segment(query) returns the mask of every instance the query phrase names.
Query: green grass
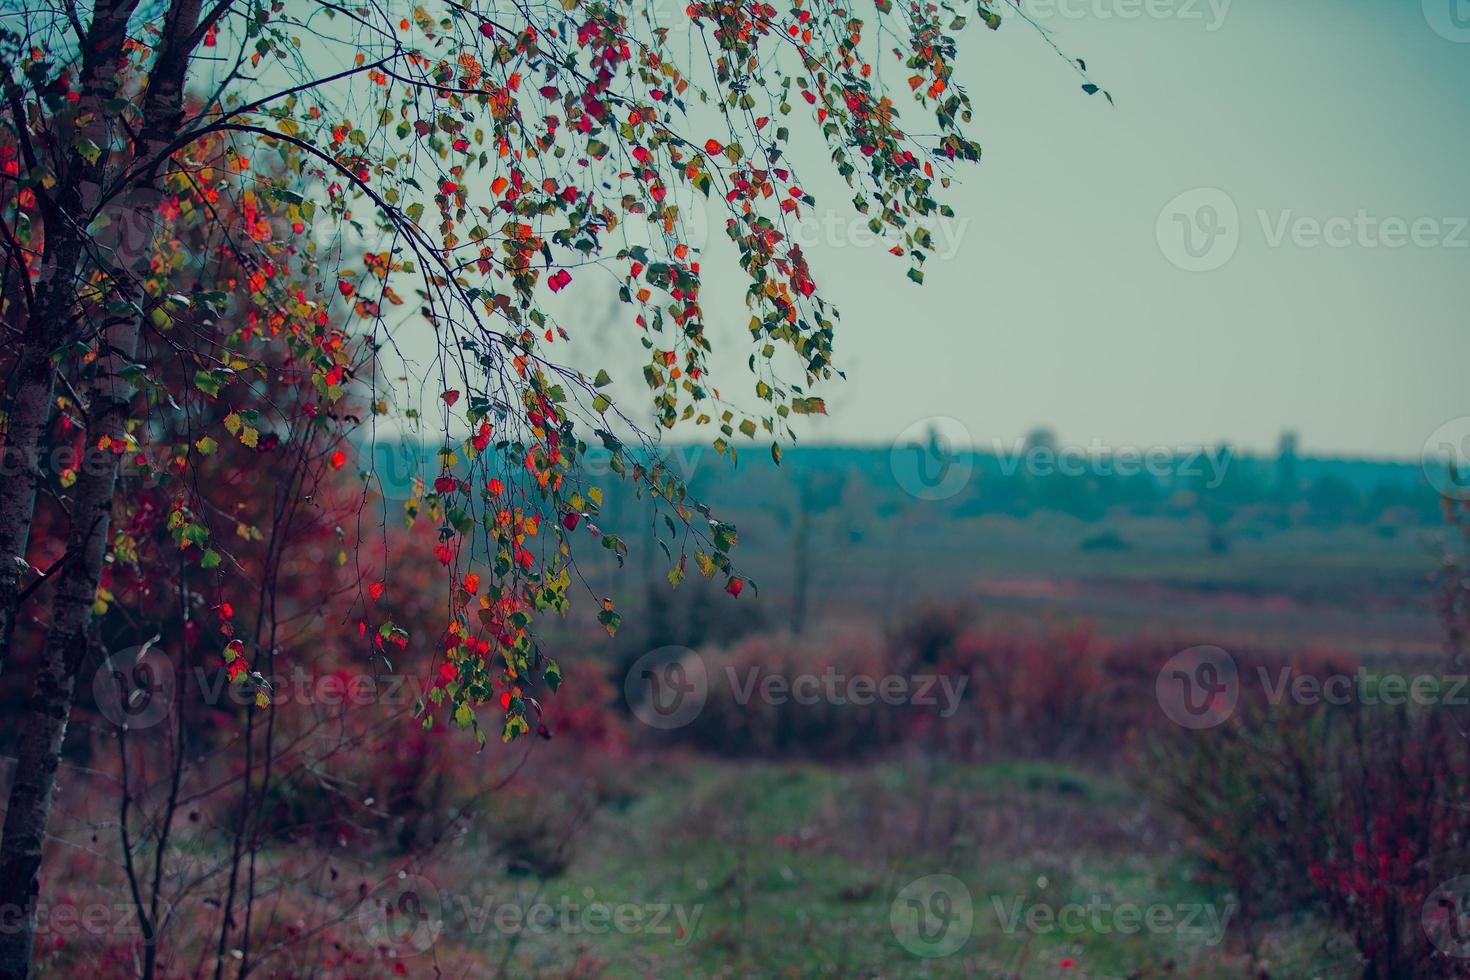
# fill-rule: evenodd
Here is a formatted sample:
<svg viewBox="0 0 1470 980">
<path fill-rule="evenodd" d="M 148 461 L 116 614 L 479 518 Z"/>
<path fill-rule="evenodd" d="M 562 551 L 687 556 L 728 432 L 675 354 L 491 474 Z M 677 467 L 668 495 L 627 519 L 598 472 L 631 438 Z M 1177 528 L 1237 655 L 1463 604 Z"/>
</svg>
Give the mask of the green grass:
<svg viewBox="0 0 1470 980">
<path fill-rule="evenodd" d="M 664 770 L 631 805 L 599 810 L 568 869 L 547 881 L 489 873 L 476 878 L 477 893 L 517 905 L 676 906 L 690 927 L 685 935 L 639 928 L 586 932 L 580 923 L 514 936 L 507 929 L 474 927 L 451 908 L 444 942 L 477 948 L 492 966 L 506 958 L 510 976 L 709 977 L 1113 977 L 1182 974 L 1206 979 L 1250 976 L 1238 944 L 1208 945 L 1204 934 L 1171 928 L 1119 931 L 1113 909 L 1125 904 L 1195 915 L 1192 908 L 1226 910 L 1229 896 L 1200 883 L 1187 859 L 1143 816 L 1132 791 L 1111 779 L 1053 764 L 1015 762 L 978 767 L 888 764 L 858 769 L 702 761 Z M 890 924 L 895 897 L 909 882 L 934 874 L 953 875 L 968 888 L 974 924 L 957 952 L 928 960 L 903 947 Z M 1322 937 L 1305 928 L 1276 935 L 1272 977 L 1335 975 L 1303 952 Z M 1072 905 L 1086 913 L 1066 929 L 1005 926 L 1017 909 Z M 1115 830 L 1134 822 L 1137 837 Z"/>
</svg>

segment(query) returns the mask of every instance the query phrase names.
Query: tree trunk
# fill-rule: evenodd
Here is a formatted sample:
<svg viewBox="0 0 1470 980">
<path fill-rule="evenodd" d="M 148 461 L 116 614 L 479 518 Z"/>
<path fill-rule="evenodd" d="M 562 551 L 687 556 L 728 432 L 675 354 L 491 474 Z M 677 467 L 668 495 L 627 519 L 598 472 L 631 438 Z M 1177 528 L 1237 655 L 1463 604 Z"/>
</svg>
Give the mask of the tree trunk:
<svg viewBox="0 0 1470 980">
<path fill-rule="evenodd" d="M 36 924 L 39 871 L 51 803 L 77 675 L 86 657 L 88 620 L 100 579 L 110 533 L 110 520 L 120 458 L 113 450 L 97 448 L 103 437 L 122 441 L 132 385 L 116 373 L 135 357 L 138 334 L 137 321 L 127 321 L 107 333 L 113 352 L 97 361 L 98 374 L 92 383 L 85 454 L 76 486 L 68 548 L 74 557 L 62 570 L 52 606 L 50 628 L 25 719 L 0 849 L 0 907 L 10 917 L 23 908 L 23 919 L 0 928 L 0 980 L 20 980 L 28 975 Z"/>
<path fill-rule="evenodd" d="M 20 384 L 9 418 L 3 457 L 3 480 L 0 484 L 0 672 L 9 658 L 18 609 L 18 597 L 24 573 L 28 568 L 25 562 L 38 487 L 43 475 L 40 459 L 43 441 L 49 423 L 53 389 L 53 367 L 43 354 L 26 351 L 19 369 Z"/>
<path fill-rule="evenodd" d="M 102 334 L 102 346 L 87 387 L 88 417 L 84 454 L 74 491 L 67 551 L 73 556 L 63 569 L 52 603 L 49 632 L 26 714 L 0 851 L 0 980 L 23 980 L 28 976 L 37 921 L 40 865 L 51 803 L 77 676 L 85 660 L 87 629 L 106 554 L 121 455 L 101 442 L 122 446 L 133 387 L 120 373 L 134 361 L 145 321 L 146 290 L 152 253 L 151 218 L 162 197 L 146 167 L 111 212 L 98 253 L 113 256 L 115 267 L 127 271 L 107 309 L 136 311 L 120 317 L 109 313 Z M 201 0 L 174 0 L 165 15 L 159 54 L 147 85 L 137 159 L 155 162 L 181 126 L 183 85 L 199 19 Z M 138 0 L 122 0 L 108 12 L 132 11 Z"/>
<path fill-rule="evenodd" d="M 27 310 L 24 345 L 19 358 L 19 386 L 9 414 L 0 487 L 0 671 L 8 663 L 18 610 L 17 605 L 34 513 L 37 489 L 46 472 L 40 464 L 50 420 L 55 376 L 49 354 L 73 339 L 85 232 L 101 181 L 104 159 L 89 160 L 72 147 L 57 163 L 59 187 L 55 200 L 41 209 L 45 247 L 33 306 Z M 140 0 L 97 0 L 90 28 L 83 42 L 79 118 L 86 120 L 78 136 L 99 147 L 112 146 L 116 112 L 108 111 L 105 104 L 116 96 L 120 77 L 117 67 L 128 23 Z M 26 133 L 30 125 L 18 98 L 9 101 L 15 133 Z"/>
</svg>

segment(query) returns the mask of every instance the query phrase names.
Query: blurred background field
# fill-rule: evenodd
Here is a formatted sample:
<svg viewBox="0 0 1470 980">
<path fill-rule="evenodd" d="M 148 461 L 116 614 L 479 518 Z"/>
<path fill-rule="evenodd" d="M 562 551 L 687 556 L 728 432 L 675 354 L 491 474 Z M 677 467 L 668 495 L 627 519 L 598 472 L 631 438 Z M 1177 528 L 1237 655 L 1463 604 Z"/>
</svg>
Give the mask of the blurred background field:
<svg viewBox="0 0 1470 980">
<path fill-rule="evenodd" d="M 611 638 L 588 616 L 550 624 L 542 641 L 566 677 L 560 692 L 540 691 L 545 737 L 508 744 L 417 726 L 409 697 L 338 698 L 277 691 L 274 772 L 265 798 L 242 799 L 233 744 L 249 711 L 180 687 L 187 758 L 161 881 L 170 939 L 162 976 L 209 975 L 232 848 L 245 848 L 256 910 L 255 962 L 224 969 L 283 976 L 812 977 L 1258 977 L 1457 976 L 1463 962 L 1437 953 L 1419 920 L 1424 895 L 1465 857 L 1459 805 L 1467 771 L 1460 708 L 1273 703 L 1267 676 L 1450 672 L 1463 600 L 1463 532 L 1415 464 L 1235 457 L 1223 483 L 997 473 L 993 458 L 973 457 L 966 486 L 941 501 L 916 498 L 884 449 L 792 449 L 781 463 L 693 456 L 691 487 L 740 529 L 737 556 L 748 586 L 737 599 L 693 572 L 674 590 L 654 531 L 632 536 L 622 570 L 607 553 L 580 565 L 592 592 L 617 596 L 626 624 Z M 115 728 L 91 709 L 72 732 L 51 863 L 58 893 L 79 906 L 127 897 Z M 320 618 L 320 589 L 360 583 L 307 553 L 293 572 L 316 582 L 291 597 L 297 631 L 283 646 L 306 645 L 344 681 L 366 674 L 424 684 L 421 639 L 383 663 L 366 656 L 354 623 Z M 755 675 L 934 676 L 964 683 L 954 704 L 803 704 L 738 698 L 737 680 Z M 1221 727 L 1189 732 L 1169 719 L 1155 692 L 1160 670 L 1177 652 L 1202 643 L 1226 648 L 1240 667 L 1240 705 Z M 652 650 L 699 658 L 710 681 L 702 711 L 670 731 L 641 723 L 629 669 Z M 945 956 L 920 956 L 895 926 L 905 887 L 936 874 L 962 881 L 970 917 L 961 946 Z M 148 869 L 169 790 L 170 724 L 128 733 L 134 861 Z M 107 934 L 56 928 L 44 938 L 46 975 L 128 976 L 136 940 L 123 922 Z M 429 589 L 397 588 L 382 600 L 414 637 L 433 618 Z M 1117 929 L 1111 909 L 1189 910 L 1189 924 Z M 1074 907 L 1089 913 L 1077 929 L 1018 924 L 1013 910 Z M 608 525 L 646 525 L 645 503 L 611 487 L 602 512 Z M 201 689 L 219 665 L 199 657 Z"/>
</svg>

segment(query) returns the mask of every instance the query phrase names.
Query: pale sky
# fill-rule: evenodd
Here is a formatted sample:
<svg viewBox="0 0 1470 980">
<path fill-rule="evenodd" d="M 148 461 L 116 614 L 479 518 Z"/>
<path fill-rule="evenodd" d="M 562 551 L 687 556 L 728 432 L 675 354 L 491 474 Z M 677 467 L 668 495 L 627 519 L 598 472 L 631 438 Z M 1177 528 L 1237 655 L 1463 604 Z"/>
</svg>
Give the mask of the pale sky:
<svg viewBox="0 0 1470 980">
<path fill-rule="evenodd" d="M 847 230 L 857 222 L 820 218 L 804 245 L 822 289 L 843 311 L 836 352 L 849 381 L 825 389 L 831 416 L 798 424 L 803 442 L 884 443 L 931 415 L 953 417 L 984 447 L 1047 425 L 1067 444 L 1144 447 L 1231 443 L 1246 450 L 1271 450 L 1283 428 L 1297 429 L 1309 455 L 1414 457 L 1434 429 L 1470 412 L 1470 330 L 1470 127 L 1470 2 L 1414 0 L 1391 4 L 1352 0 L 1026 0 L 1026 7 L 1063 51 L 1086 59 L 1093 80 L 1115 95 L 1116 107 L 1080 91 L 1081 80 L 1013 10 L 997 34 L 975 26 L 963 32 L 959 76 L 977 105 L 971 133 L 986 151 L 949 199 L 959 217 L 935 234 L 940 252 L 927 262 L 923 287 L 908 282 L 905 263 Z M 704 304 L 727 394 L 750 393 L 742 278 L 718 243 L 706 258 Z M 590 328 L 612 312 L 583 296 L 592 363 L 606 363 L 609 343 L 642 363 L 631 325 Z M 836 179 L 815 180 L 823 162 L 813 153 L 798 169 L 828 215 L 852 198 Z M 631 369 L 614 389 L 634 408 L 647 392 Z"/>
<path fill-rule="evenodd" d="M 1236 0 L 1218 24 L 1203 0 L 1157 4 L 1176 18 L 1101 19 L 1096 14 L 1140 8 L 1126 0 L 1039 0 L 1028 9 L 1085 12 L 1083 18 L 1041 17 L 1062 50 L 1084 57 L 1094 79 L 1115 95 L 1116 109 L 1079 91 L 1078 81 L 1024 23 L 1011 16 L 997 35 L 967 31 L 961 74 L 978 106 L 975 130 L 986 152 L 953 202 L 969 221 L 951 259 L 930 259 L 923 288 L 903 280 L 903 267 L 872 248 L 820 249 L 813 264 L 840 285 L 850 392 L 833 398 L 833 416 L 820 435 L 833 440 L 883 441 L 922 415 L 952 415 L 983 444 L 1048 424 L 1068 442 L 1148 445 L 1227 440 L 1249 448 L 1270 448 L 1283 427 L 1297 428 L 1307 452 L 1411 456 L 1445 420 L 1470 414 L 1470 230 L 1470 46 L 1436 34 L 1417 0 L 1402 3 Z M 1237 252 L 1217 271 L 1185 272 L 1166 259 L 1155 231 L 1162 208 L 1178 194 L 1195 188 L 1224 189 L 1239 210 Z M 1436 219 L 1420 226 L 1420 245 L 1364 247 L 1393 239 L 1392 229 L 1348 232 L 1346 248 L 1292 237 L 1299 217 L 1356 219 L 1360 209 L 1373 218 Z M 1470 43 L 1470 5 L 1465 5 L 1461 38 Z"/>
</svg>

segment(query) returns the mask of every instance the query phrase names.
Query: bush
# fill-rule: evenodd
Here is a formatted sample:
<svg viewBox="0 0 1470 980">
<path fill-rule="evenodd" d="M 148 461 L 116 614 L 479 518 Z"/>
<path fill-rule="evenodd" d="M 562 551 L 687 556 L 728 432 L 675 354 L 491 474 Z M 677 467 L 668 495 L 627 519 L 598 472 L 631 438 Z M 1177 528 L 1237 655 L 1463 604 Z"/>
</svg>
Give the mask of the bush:
<svg viewBox="0 0 1470 980">
<path fill-rule="evenodd" d="M 1353 940 L 1367 978 L 1470 977 L 1470 962 L 1447 956 L 1433 943 L 1424 925 L 1424 906 L 1438 885 L 1464 874 L 1470 831 L 1463 804 L 1470 786 L 1470 746 L 1446 709 L 1353 704 L 1342 706 L 1250 706 L 1218 729 L 1177 734 L 1150 751 L 1139 771 L 1145 790 L 1183 820 L 1193 834 L 1193 846 L 1209 872 L 1231 888 L 1240 904 L 1240 917 L 1249 930 L 1295 909 L 1312 909 L 1330 918 Z"/>
</svg>

